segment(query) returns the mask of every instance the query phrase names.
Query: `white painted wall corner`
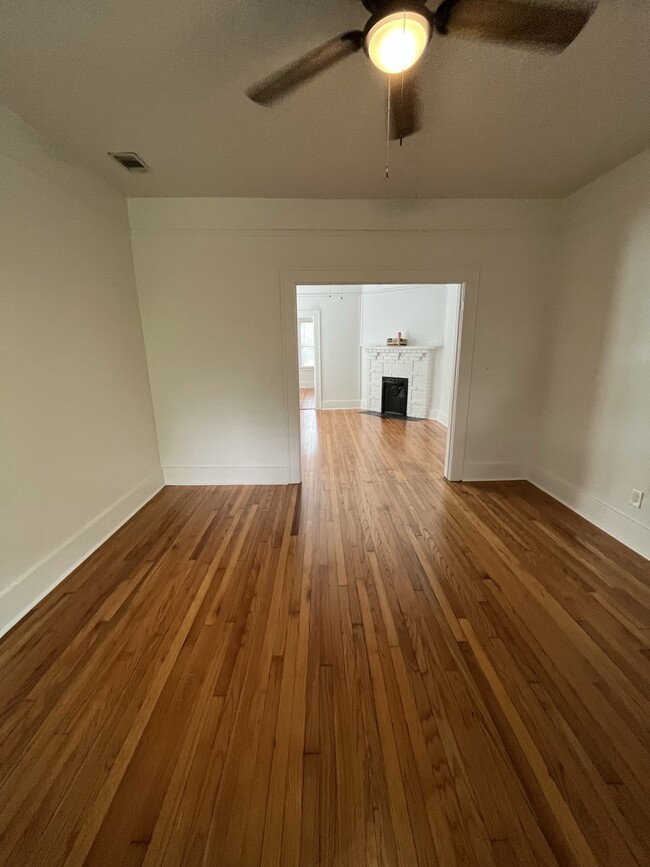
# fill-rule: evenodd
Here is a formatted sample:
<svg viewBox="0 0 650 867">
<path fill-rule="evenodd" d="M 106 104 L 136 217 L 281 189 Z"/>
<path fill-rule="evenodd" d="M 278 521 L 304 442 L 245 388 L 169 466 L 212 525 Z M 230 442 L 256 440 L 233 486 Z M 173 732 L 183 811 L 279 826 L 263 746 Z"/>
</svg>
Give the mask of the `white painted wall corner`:
<svg viewBox="0 0 650 867">
<path fill-rule="evenodd" d="M 434 420 L 440 423 L 446 427 L 448 427 L 449 421 L 449 415 L 447 411 L 438 407 L 438 409 L 431 411 L 427 418 Z"/>
</svg>

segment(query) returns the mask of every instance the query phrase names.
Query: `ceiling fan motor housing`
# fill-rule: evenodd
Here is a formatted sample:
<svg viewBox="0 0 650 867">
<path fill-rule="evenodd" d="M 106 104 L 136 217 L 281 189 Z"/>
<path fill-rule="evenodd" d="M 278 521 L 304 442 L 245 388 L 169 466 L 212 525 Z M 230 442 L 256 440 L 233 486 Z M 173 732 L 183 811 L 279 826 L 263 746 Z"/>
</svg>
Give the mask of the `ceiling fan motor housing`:
<svg viewBox="0 0 650 867">
<path fill-rule="evenodd" d="M 371 16 L 366 23 L 363 30 L 364 38 L 364 42 L 370 30 L 385 17 L 392 14 L 404 12 L 414 12 L 426 18 L 432 30 L 434 26 L 434 14 L 424 3 L 417 0 L 386 0 L 383 2 L 374 2 L 374 0 L 363 0 L 363 5 L 371 12 Z"/>
<path fill-rule="evenodd" d="M 425 5 L 424 0 L 391 0 L 362 0 L 363 5 L 371 14 L 373 23 L 379 20 L 386 15 L 403 11 L 415 11 L 427 15 L 432 21 L 433 13 Z"/>
</svg>

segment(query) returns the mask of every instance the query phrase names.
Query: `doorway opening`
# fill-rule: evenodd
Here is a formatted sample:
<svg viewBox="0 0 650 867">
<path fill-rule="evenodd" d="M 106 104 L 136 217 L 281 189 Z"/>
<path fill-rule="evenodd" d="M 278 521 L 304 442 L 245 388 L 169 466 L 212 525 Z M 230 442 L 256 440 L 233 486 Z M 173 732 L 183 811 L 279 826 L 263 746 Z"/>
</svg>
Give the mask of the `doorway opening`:
<svg viewBox="0 0 650 867">
<path fill-rule="evenodd" d="M 450 481 L 462 479 L 477 280 L 459 282 L 345 283 L 303 282 L 291 277 L 283 283 L 284 298 L 291 291 L 293 330 L 296 338 L 293 368 L 286 381 L 295 381 L 297 411 L 353 410 L 392 419 L 404 424 L 422 420 L 431 425 L 439 442 L 445 442 L 444 477 Z M 292 427 L 290 410 L 290 436 L 295 444 L 293 465 L 300 467 L 300 426 Z M 468 285 L 472 296 L 468 305 Z M 394 390 L 396 406 L 391 403 Z"/>
<path fill-rule="evenodd" d="M 321 410 L 321 313 L 318 307 L 311 308 L 298 305 L 297 328 L 299 391 L 300 410 Z"/>
</svg>

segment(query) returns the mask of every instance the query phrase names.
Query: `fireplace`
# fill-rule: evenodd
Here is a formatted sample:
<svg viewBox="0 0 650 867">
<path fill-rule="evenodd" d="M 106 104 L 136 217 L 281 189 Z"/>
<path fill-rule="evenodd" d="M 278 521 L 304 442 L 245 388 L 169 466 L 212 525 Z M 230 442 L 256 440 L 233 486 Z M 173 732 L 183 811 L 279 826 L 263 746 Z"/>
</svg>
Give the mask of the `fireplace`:
<svg viewBox="0 0 650 867">
<path fill-rule="evenodd" d="M 382 391 L 381 410 L 382 414 L 386 415 L 403 417 L 407 417 L 408 389 L 408 379 L 403 377 L 382 377 Z"/>
<path fill-rule="evenodd" d="M 380 414 L 386 410 L 383 404 L 383 378 L 405 378 L 408 383 L 406 411 L 406 418 L 424 418 L 428 416 L 430 383 L 434 352 L 440 347 L 432 346 L 410 346 L 364 345 L 363 382 L 363 400 L 362 405 L 364 410 Z M 402 408 L 402 415 L 393 417 L 405 418 Z"/>
</svg>

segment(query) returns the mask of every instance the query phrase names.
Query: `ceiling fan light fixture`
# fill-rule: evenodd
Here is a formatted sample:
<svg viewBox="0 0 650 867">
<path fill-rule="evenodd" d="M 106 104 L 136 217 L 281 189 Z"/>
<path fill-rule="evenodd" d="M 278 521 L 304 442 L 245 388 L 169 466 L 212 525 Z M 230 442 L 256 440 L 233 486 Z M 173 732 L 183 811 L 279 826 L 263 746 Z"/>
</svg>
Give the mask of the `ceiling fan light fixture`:
<svg viewBox="0 0 650 867">
<path fill-rule="evenodd" d="M 427 16 L 417 11 L 403 10 L 384 16 L 370 27 L 365 36 L 365 50 L 373 64 L 382 71 L 391 74 L 399 73 L 413 66 L 423 53 L 431 37 L 431 25 Z"/>
</svg>

